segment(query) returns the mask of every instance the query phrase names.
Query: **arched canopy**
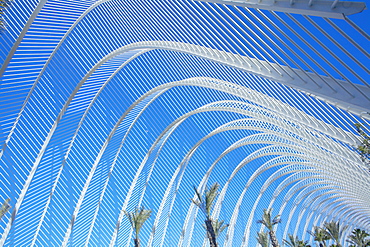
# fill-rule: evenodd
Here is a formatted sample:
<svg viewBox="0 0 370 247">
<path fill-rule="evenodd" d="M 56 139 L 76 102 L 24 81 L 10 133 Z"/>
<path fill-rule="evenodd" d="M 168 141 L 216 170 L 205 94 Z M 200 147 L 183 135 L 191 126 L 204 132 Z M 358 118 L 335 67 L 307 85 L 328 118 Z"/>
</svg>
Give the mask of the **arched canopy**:
<svg viewBox="0 0 370 247">
<path fill-rule="evenodd" d="M 0 246 L 130 246 L 133 233 L 124 212 L 143 206 L 152 210 L 152 215 L 144 225 L 140 234 L 142 246 L 198 246 L 205 242 L 202 216 L 188 198 L 194 197 L 194 186 L 202 191 L 215 182 L 220 183 L 220 193 L 211 216 L 231 224 L 225 232 L 217 240 L 221 246 L 256 246 L 255 233 L 262 228 L 256 223 L 265 208 L 274 208 L 273 212 L 281 214 L 283 227 L 276 228 L 279 240 L 291 233 L 311 241 L 306 231 L 329 220 L 340 220 L 351 226 L 369 230 L 370 204 L 368 193 L 370 185 L 369 164 L 362 160 L 357 148 L 363 140 L 355 126 L 360 123 L 363 131 L 369 133 L 370 109 L 369 28 L 366 24 L 369 14 L 364 2 L 328 0 L 251 0 L 246 2 L 230 0 L 195 1 L 191 0 L 157 1 L 131 0 L 85 0 L 73 1 L 51 0 L 29 1 L 13 0 L 5 12 L 6 30 L 1 34 L 0 59 L 0 147 L 1 200 L 10 199 L 10 210 L 0 218 Z"/>
</svg>

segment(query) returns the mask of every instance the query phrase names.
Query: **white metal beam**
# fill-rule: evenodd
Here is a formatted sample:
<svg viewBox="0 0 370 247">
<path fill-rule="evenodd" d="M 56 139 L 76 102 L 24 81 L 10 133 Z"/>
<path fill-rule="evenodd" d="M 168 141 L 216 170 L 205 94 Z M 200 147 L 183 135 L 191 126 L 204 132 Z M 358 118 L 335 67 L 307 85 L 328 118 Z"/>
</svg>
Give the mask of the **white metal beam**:
<svg viewBox="0 0 370 247">
<path fill-rule="evenodd" d="M 219 0 L 206 0 L 209 2 L 238 6 L 252 8 L 268 10 L 307 15 L 325 17 L 329 18 L 344 19 L 344 16 L 355 14 L 361 12 L 366 8 L 366 4 L 362 2 L 358 2 L 338 1 L 335 2 L 326 0 L 317 0 L 313 1 L 303 0 L 296 0 L 292 1 L 282 0 Z"/>
</svg>

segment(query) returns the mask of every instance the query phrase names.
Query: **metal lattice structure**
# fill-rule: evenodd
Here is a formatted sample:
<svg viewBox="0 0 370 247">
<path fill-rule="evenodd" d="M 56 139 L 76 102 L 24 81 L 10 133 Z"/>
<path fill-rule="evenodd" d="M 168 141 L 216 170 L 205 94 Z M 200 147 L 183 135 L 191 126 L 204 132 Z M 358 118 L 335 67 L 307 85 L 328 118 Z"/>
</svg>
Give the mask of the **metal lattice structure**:
<svg viewBox="0 0 370 247">
<path fill-rule="evenodd" d="M 369 167 L 360 157 L 357 147 L 362 142 L 354 124 L 361 123 L 364 131 L 369 132 L 370 108 L 369 35 L 351 19 L 366 8 L 364 3 L 333 0 L 213 0 L 207 1 L 177 0 L 172 1 L 92 0 L 67 1 L 55 0 L 14 0 L 5 12 L 6 32 L 1 34 L 0 145 L 1 200 L 10 199 L 11 210 L 0 220 L 1 246 L 130 246 L 133 232 L 123 212 L 142 206 L 152 209 L 152 216 L 144 226 L 141 235 L 142 246 L 207 246 L 201 216 L 189 199 L 194 196 L 193 185 L 202 190 L 217 181 L 222 187 L 211 216 L 230 222 L 226 233 L 218 239 L 221 246 L 256 246 L 255 234 L 264 228 L 256 223 L 265 208 L 274 208 L 273 214 L 280 214 L 283 222 L 276 231 L 279 239 L 286 239 L 288 233 L 313 241 L 306 231 L 333 219 L 349 227 L 347 232 L 356 227 L 370 230 Z"/>
</svg>

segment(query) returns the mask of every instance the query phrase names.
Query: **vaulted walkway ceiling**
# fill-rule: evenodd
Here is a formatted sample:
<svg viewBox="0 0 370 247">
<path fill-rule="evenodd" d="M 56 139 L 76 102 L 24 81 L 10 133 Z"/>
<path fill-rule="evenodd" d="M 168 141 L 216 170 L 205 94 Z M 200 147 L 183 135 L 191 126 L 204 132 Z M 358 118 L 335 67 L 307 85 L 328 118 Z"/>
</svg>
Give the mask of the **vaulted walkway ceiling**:
<svg viewBox="0 0 370 247">
<path fill-rule="evenodd" d="M 230 223 L 227 232 L 218 239 L 221 246 L 256 246 L 255 234 L 262 228 L 257 222 L 264 208 L 274 208 L 273 214 L 280 214 L 283 221 L 277 230 L 278 238 L 285 238 L 289 232 L 310 240 L 307 230 L 326 221 L 337 220 L 354 228 L 370 229 L 369 167 L 361 159 L 356 149 L 361 140 L 354 125 L 361 122 L 365 131 L 370 129 L 369 36 L 352 18 L 365 9 L 365 3 L 333 0 L 213 0 L 209 1 L 175 0 L 75 0 L 14 0 L 6 13 L 7 31 L 1 34 L 0 145 L 1 202 L 10 199 L 11 209 L 0 221 L 1 246 L 127 246 L 131 244 L 132 231 L 123 211 L 142 206 L 152 209 L 153 213 L 141 232 L 143 246 L 201 246 L 206 244 L 202 216 L 188 198 L 194 197 L 193 186 L 203 189 L 217 181 L 222 186 L 212 216 Z"/>
</svg>

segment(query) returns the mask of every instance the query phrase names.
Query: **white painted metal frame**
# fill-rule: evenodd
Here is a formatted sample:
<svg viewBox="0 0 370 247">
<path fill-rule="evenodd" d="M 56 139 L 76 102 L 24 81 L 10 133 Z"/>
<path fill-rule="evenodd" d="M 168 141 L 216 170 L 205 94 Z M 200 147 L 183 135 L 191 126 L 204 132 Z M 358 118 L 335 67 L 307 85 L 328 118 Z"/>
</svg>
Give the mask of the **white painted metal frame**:
<svg viewBox="0 0 370 247">
<path fill-rule="evenodd" d="M 353 227 L 370 228 L 367 220 L 370 212 L 366 188 L 370 186 L 369 169 L 354 150 L 360 140 L 354 128 L 354 123 L 363 122 L 365 131 L 369 131 L 370 93 L 368 62 L 347 51 L 345 44 L 325 30 L 311 15 L 321 17 L 365 57 L 370 58 L 367 48 L 344 32 L 332 18 L 340 19 L 369 41 L 369 36 L 347 17 L 365 9 L 365 3 L 353 2 L 349 7 L 340 1 L 267 0 L 250 2 L 214 0 L 206 1 L 157 1 L 154 9 L 135 1 L 105 0 L 95 1 L 85 0 L 67 5 L 61 1 L 39 1 L 30 17 L 23 9 L 27 4 L 17 0 L 9 13 L 10 24 L 25 16 L 29 19 L 18 28 L 10 27 L 9 34 L 18 36 L 4 38 L 14 43 L 5 47 L 0 73 L 1 81 L 2 110 L 0 114 L 1 134 L 0 169 L 2 198 L 12 198 L 12 214 L 5 216 L 0 224 L 2 234 L 0 245 L 41 245 L 46 242 L 44 227 L 51 228 L 50 243 L 66 246 L 74 244 L 88 246 L 95 245 L 101 236 L 109 246 L 128 245 L 132 234 L 125 224 L 124 210 L 154 204 L 152 228 L 143 229 L 148 246 L 167 246 L 170 237 L 176 240 L 178 246 L 191 246 L 204 236 L 195 231 L 198 209 L 188 201 L 184 204 L 181 194 L 191 192 L 191 185 L 196 183 L 202 192 L 211 181 L 224 181 L 211 217 L 218 218 L 226 212 L 230 224 L 223 246 L 254 245 L 250 232 L 262 207 L 272 207 L 281 203 L 278 213 L 287 216 L 285 229 L 280 234 L 283 239 L 294 225 L 294 234 L 305 238 L 307 230 L 328 220 L 343 219 Z M 169 123 L 155 131 L 147 150 L 139 136 L 144 119 L 154 125 L 147 116 L 159 104 L 163 104 Z M 213 162 L 198 171 L 193 163 L 200 162 L 199 155 L 211 142 L 235 132 L 234 141 L 226 140 L 227 146 L 220 151 L 208 151 Z M 111 22 L 118 31 L 94 30 L 93 21 L 109 19 L 117 9 L 123 15 Z M 245 209 L 246 195 L 251 190 L 257 191 L 247 224 L 240 225 L 240 212 Z M 229 201 L 235 190 L 235 177 L 251 169 L 251 175 L 241 187 L 237 200 Z M 163 184 L 155 178 L 159 168 L 167 158 L 180 161 L 162 172 L 169 182 Z M 121 156 L 135 143 L 132 155 L 141 160 L 138 166 L 124 163 Z M 123 81 L 118 91 L 127 96 L 119 101 L 106 95 L 119 80 Z M 103 208 L 113 200 L 112 193 L 119 185 L 126 186 L 115 207 Z M 172 141 L 180 135 L 188 150 L 169 152 Z M 200 102 L 182 101 L 172 97 L 177 92 L 183 92 L 185 100 L 189 89 Z M 53 207 L 59 208 L 61 212 L 56 212 L 60 225 L 52 227 Z M 236 153 L 242 157 L 236 165 L 226 163 Z M 132 175 L 132 180 L 122 181 L 122 168 Z M 350 60 L 343 60 L 330 45 L 334 45 Z M 156 194 L 152 202 L 149 193 L 157 187 L 162 194 Z M 184 216 L 176 215 L 179 205 L 188 213 Z M 114 102 L 121 102 L 130 105 L 122 111 Z M 97 46 L 94 39 L 102 38 L 107 43 Z M 206 118 L 219 113 L 225 120 Z M 115 217 L 104 214 L 110 208 L 115 210 Z M 316 38 L 318 32 L 324 35 L 330 42 Z M 185 129 L 194 121 L 199 129 Z M 68 193 L 73 195 L 68 205 L 64 198 Z M 194 140 L 191 131 L 197 132 L 201 138 Z M 274 187 L 272 199 L 265 192 Z M 71 185 L 66 181 L 76 179 L 81 180 Z M 172 66 L 171 59 L 176 60 L 180 66 Z M 53 155 L 62 163 L 53 164 Z M 221 173 L 218 168 L 226 164 L 227 168 Z M 85 153 L 87 158 L 78 157 L 78 152 Z M 164 20 L 152 23 L 160 15 Z M 311 30 L 303 23 L 303 19 L 311 25 Z M 63 65 L 71 69 L 67 72 L 62 70 Z M 68 63 L 78 64 L 72 70 Z M 305 41 L 306 35 L 315 42 Z M 135 21 L 140 27 L 134 31 Z M 157 66 L 161 69 L 153 70 L 150 66 Z M 301 19 L 291 13 L 303 15 Z M 210 93 L 199 97 L 200 92 Z"/>
</svg>

